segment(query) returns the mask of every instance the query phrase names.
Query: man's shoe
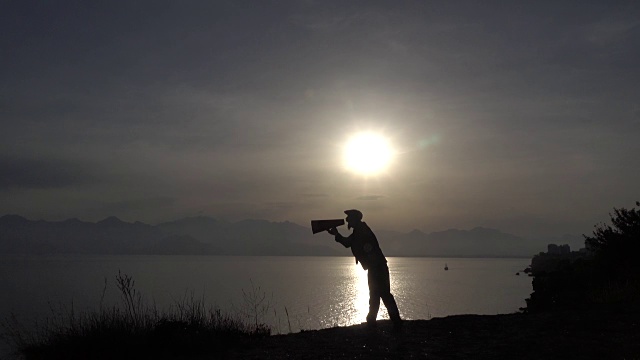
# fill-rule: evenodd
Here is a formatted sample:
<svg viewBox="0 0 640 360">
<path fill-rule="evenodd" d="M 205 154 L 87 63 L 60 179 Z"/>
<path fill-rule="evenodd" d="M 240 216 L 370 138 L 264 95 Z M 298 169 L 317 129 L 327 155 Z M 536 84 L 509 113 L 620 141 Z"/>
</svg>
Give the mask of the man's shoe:
<svg viewBox="0 0 640 360">
<path fill-rule="evenodd" d="M 367 322 L 366 324 L 367 328 L 371 328 L 372 329 L 377 328 L 377 323 L 375 322 Z"/>
<path fill-rule="evenodd" d="M 377 323 L 374 319 L 373 321 L 367 320 L 366 325 L 367 328 L 371 329 L 375 329 L 377 327 Z"/>
</svg>

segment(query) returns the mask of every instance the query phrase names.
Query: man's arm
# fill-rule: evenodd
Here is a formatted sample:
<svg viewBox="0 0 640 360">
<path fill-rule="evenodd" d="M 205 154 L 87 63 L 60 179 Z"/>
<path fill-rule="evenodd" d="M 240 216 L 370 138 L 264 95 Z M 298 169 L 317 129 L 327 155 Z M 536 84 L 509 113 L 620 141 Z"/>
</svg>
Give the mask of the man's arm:
<svg viewBox="0 0 640 360">
<path fill-rule="evenodd" d="M 352 243 L 351 238 L 351 234 L 349 237 L 345 237 L 340 234 L 336 228 L 333 228 L 328 230 L 329 233 L 335 237 L 335 241 L 341 243 L 344 247 L 348 248 L 350 247 Z"/>
</svg>

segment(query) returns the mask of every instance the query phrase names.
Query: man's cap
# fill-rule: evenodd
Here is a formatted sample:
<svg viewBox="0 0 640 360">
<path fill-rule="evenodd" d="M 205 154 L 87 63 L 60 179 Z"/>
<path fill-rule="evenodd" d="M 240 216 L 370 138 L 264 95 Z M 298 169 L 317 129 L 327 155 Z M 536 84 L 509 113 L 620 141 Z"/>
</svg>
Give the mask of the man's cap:
<svg viewBox="0 0 640 360">
<path fill-rule="evenodd" d="M 349 217 L 351 217 L 358 220 L 362 220 L 363 216 L 362 212 L 358 211 L 360 210 L 353 209 L 349 209 L 351 210 L 345 210 L 344 213 Z"/>
</svg>

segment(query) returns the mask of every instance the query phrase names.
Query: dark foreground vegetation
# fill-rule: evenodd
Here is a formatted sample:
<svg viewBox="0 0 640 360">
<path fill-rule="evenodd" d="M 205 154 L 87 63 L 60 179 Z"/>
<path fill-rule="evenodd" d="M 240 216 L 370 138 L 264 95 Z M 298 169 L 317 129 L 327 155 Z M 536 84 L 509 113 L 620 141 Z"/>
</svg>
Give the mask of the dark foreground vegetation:
<svg viewBox="0 0 640 360">
<path fill-rule="evenodd" d="M 326 359 L 559 359 L 640 359 L 640 312 L 633 309 L 623 309 L 601 306 L 587 312 L 563 311 L 498 315 L 461 315 L 425 320 L 406 321 L 402 331 L 395 331 L 390 321 L 380 321 L 378 328 L 370 329 L 363 324 L 347 327 L 339 327 L 285 335 L 267 336 L 230 332 L 184 327 L 158 328 L 155 333 L 130 333 L 121 328 L 116 330 L 117 335 L 98 332 L 64 340 L 51 338 L 52 343 L 42 343 L 22 351 L 27 359 Z"/>
<path fill-rule="evenodd" d="M 603 224 L 596 225 L 592 236 L 585 236 L 586 256 L 576 259 L 569 257 L 555 257 L 538 268 L 533 261 L 532 272 L 534 276 L 533 285 L 533 292 L 527 302 L 526 312 L 532 312 L 575 309 L 587 311 L 595 306 L 604 305 L 619 307 L 636 307 L 640 305 L 640 209 L 615 209 L 611 217 L 611 225 Z M 640 201 L 635 204 L 640 207 Z"/>
<path fill-rule="evenodd" d="M 222 356 L 227 350 L 249 344 L 256 339 L 270 335 L 270 329 L 256 320 L 252 321 L 245 316 L 224 314 L 218 309 L 208 307 L 203 299 L 186 296 L 167 310 L 160 310 L 145 303 L 140 293 L 135 290 L 133 278 L 124 274 L 118 274 L 115 278 L 122 297 L 121 304 L 105 308 L 101 305 L 98 311 L 92 312 L 74 313 L 73 309 L 56 311 L 38 329 L 35 333 L 28 331 L 15 319 L 7 319 L 2 323 L 3 337 L 17 350 L 16 357 L 27 359 L 154 359 L 213 358 Z M 248 293 L 248 299 L 254 300 L 254 306 L 261 306 L 261 298 L 257 297 L 254 288 L 254 293 Z"/>
<path fill-rule="evenodd" d="M 72 311 L 41 328 L 37 335 L 25 332 L 15 323 L 5 321 L 4 332 L 25 359 L 272 359 L 321 359 L 332 358 L 355 359 L 496 359 L 500 358 L 527 359 L 640 359 L 640 261 L 636 260 L 640 252 L 640 209 L 614 209 L 610 225 L 596 225 L 593 235 L 584 237 L 588 252 L 581 258 L 556 259 L 542 270 L 533 268 L 533 291 L 522 313 L 490 316 L 462 315 L 426 320 L 406 321 L 402 331 L 395 331 L 390 323 L 383 321 L 374 330 L 362 325 L 303 332 L 295 334 L 270 336 L 270 329 L 259 323 L 257 315 L 265 300 L 254 293 L 247 297 L 254 316 L 236 317 L 224 315 L 218 310 L 207 308 L 203 300 L 190 298 L 163 312 L 143 305 L 141 296 L 134 290 L 132 278 L 119 274 L 116 279 L 123 298 L 122 305 L 76 316 Z"/>
</svg>

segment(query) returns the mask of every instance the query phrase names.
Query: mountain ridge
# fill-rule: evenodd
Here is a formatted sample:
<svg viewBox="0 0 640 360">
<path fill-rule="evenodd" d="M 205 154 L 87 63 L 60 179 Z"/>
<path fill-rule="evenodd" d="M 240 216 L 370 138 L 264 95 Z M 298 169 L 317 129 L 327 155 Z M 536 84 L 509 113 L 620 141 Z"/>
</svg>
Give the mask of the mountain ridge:
<svg viewBox="0 0 640 360">
<path fill-rule="evenodd" d="M 188 217 L 152 225 L 140 222 L 126 222 L 114 216 L 95 222 L 88 222 L 73 218 L 60 221 L 30 220 L 19 215 L 12 214 L 0 216 L 0 253 L 18 253 L 141 254 L 212 255 L 302 255 L 323 256 L 350 255 L 350 251 L 335 243 L 329 234 L 312 235 L 310 228 L 288 221 L 276 222 L 261 219 L 249 219 L 233 222 L 202 216 Z M 426 233 L 416 228 L 406 233 L 374 229 L 383 250 L 387 256 L 530 257 L 545 250 L 550 239 L 528 239 L 487 227 L 478 226 L 468 230 L 451 229 Z M 576 237 L 571 234 L 551 239 L 568 241 L 573 248 L 580 246 Z"/>
</svg>

